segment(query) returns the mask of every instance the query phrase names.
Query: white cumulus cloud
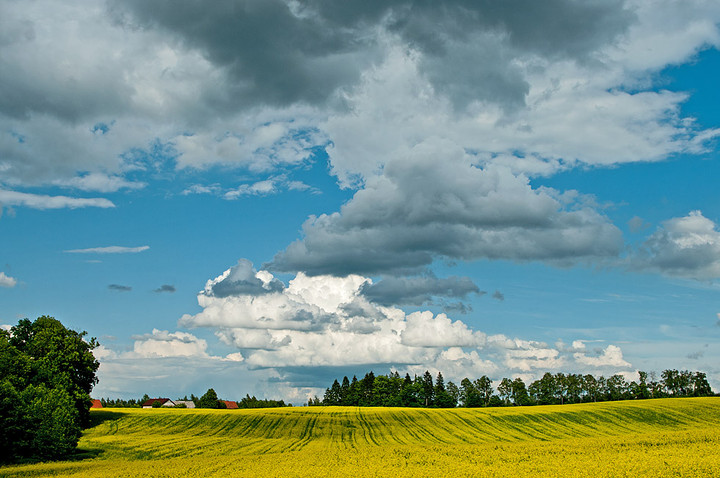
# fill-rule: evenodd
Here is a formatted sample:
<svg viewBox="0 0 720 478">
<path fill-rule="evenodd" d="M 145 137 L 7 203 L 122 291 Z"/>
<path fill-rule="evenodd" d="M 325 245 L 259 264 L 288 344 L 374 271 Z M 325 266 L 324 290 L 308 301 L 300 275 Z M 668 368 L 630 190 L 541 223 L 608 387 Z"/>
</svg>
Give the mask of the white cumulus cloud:
<svg viewBox="0 0 720 478">
<path fill-rule="evenodd" d="M 14 278 L 5 274 L 4 272 L 0 272 L 0 287 L 11 288 L 15 287 L 18 281 Z"/>
<path fill-rule="evenodd" d="M 692 211 L 686 216 L 667 220 L 644 242 L 633 263 L 634 267 L 641 270 L 648 270 L 657 271 L 670 276 L 684 277 L 701 280 L 708 280 L 720 277 L 720 232 L 715 222 L 708 218 L 704 217 L 701 211 Z"/>
</svg>

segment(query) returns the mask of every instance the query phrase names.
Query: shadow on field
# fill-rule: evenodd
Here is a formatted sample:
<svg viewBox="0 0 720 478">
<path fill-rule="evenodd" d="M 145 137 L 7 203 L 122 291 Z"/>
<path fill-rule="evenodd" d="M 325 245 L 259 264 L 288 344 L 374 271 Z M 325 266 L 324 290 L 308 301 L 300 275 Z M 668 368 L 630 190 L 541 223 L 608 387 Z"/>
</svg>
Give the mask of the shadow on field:
<svg viewBox="0 0 720 478">
<path fill-rule="evenodd" d="M 86 429 L 94 428 L 107 422 L 111 422 L 116 421 L 124 417 L 126 413 L 115 411 L 93 410 L 90 414 L 89 426 Z M 79 461 L 96 458 L 101 455 L 104 451 L 102 448 L 77 448 L 73 453 L 63 458 L 65 461 Z"/>
<path fill-rule="evenodd" d="M 63 460 L 68 461 L 79 461 L 96 458 L 103 454 L 104 450 L 100 448 L 77 448 L 74 452 L 63 459 Z"/>
<path fill-rule="evenodd" d="M 90 414 L 90 422 L 88 428 L 92 428 L 109 421 L 113 421 L 118 420 L 126 416 L 126 413 L 121 412 L 117 411 L 93 410 Z"/>
</svg>

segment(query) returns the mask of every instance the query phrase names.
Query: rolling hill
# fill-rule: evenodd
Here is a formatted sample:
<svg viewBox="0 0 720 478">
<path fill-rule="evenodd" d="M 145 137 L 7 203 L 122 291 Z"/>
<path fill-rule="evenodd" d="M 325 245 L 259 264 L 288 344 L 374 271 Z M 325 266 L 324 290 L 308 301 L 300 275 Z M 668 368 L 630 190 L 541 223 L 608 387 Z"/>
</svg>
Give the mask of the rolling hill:
<svg viewBox="0 0 720 478">
<path fill-rule="evenodd" d="M 81 451 L 74 461 L 15 466 L 0 468 L 0 476 L 71 476 L 94 477 L 127 476 L 394 476 L 631 476 L 713 476 L 720 468 L 720 397 L 614 402 L 574 405 L 476 409 L 441 409 L 306 407 L 245 410 L 156 409 L 108 409 L 92 411 L 93 427 L 85 431 L 79 445 Z"/>
</svg>

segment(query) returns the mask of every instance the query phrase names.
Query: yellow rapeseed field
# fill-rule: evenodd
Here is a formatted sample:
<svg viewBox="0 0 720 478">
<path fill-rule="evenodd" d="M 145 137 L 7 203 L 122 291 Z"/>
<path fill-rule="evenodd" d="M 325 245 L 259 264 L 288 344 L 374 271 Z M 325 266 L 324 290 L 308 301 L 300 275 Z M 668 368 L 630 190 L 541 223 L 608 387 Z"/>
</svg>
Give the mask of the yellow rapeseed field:
<svg viewBox="0 0 720 478">
<path fill-rule="evenodd" d="M 94 426 L 85 432 L 79 444 L 81 453 L 76 461 L 0 467 L 0 477 L 60 476 L 73 477 L 253 477 L 296 476 L 351 477 L 523 476 L 604 477 L 639 476 L 720 477 L 720 398 L 648 400 L 575 405 L 479 409 L 440 409 L 309 407 L 252 410 L 124 409 L 93 410 Z"/>
</svg>

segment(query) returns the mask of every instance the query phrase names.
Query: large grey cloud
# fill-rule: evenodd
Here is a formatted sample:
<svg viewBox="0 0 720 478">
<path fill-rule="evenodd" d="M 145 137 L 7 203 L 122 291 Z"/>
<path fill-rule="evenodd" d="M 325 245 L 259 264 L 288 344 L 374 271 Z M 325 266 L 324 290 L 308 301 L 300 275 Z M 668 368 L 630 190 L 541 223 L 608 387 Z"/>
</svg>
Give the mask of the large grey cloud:
<svg viewBox="0 0 720 478">
<path fill-rule="evenodd" d="M 443 141 L 428 140 L 414 148 L 411 158 L 386 164 L 382 175 L 368 178 L 364 187 L 336 213 L 310 218 L 303 226 L 304 237 L 275 256 L 271 267 L 284 271 L 302 270 L 312 274 L 372 274 L 417 269 L 430 264 L 437 258 L 470 260 L 481 259 L 506 259 L 520 261 L 543 260 L 560 264 L 616 256 L 622 248 L 622 234 L 608 219 L 576 198 L 546 189 L 533 189 L 526 178 L 514 175 L 504 168 L 477 168 L 463 151 Z"/>
<path fill-rule="evenodd" d="M 217 96 L 217 107 L 253 103 L 285 105 L 297 102 L 324 103 L 341 87 L 352 85 L 359 77 L 362 70 L 379 57 L 378 36 L 382 32 L 400 37 L 402 41 L 425 55 L 424 69 L 438 89 L 450 95 L 456 104 L 480 99 L 503 103 L 522 103 L 529 86 L 513 62 L 524 55 L 537 55 L 558 58 L 584 59 L 595 50 L 614 41 L 630 24 L 633 17 L 620 1 L 584 2 L 561 0 L 540 3 L 528 0 L 505 2 L 480 1 L 416 2 L 404 0 L 382 2 L 366 1 L 335 2 L 325 0 L 294 2 L 279 0 L 226 0 L 213 2 L 212 8 L 198 1 L 153 1 L 127 0 L 114 9 L 119 20 L 147 28 L 164 28 L 176 34 L 179 41 L 191 48 L 196 48 L 214 64 L 227 69 L 235 81 L 223 95 Z"/>
<path fill-rule="evenodd" d="M 652 69 L 669 61 L 681 61 L 714 38 L 712 29 L 697 30 L 693 17 L 713 19 L 718 12 L 703 4 L 684 6 L 689 13 L 679 22 L 665 13 L 633 2 L 554 0 L 543 2 L 519 0 L 505 2 L 456 0 L 444 2 L 394 1 L 349 1 L 223 0 L 209 4 L 193 1 L 113 2 L 32 0 L 0 3 L 0 89 L 14 93 L 0 97 L 0 182 L 12 187 L 51 184 L 69 188 L 107 192 L 141 187 L 144 182 L 128 181 L 126 175 L 162 167 L 155 160 L 157 145 L 181 167 L 201 168 L 215 164 L 268 171 L 305 161 L 313 147 L 337 140 L 316 131 L 328 114 L 339 110 L 325 107 L 337 100 L 348 102 L 348 92 L 399 48 L 416 56 L 418 72 L 432 87 L 431 95 L 449 99 L 456 109 L 487 103 L 514 110 L 530 99 L 537 77 L 555 64 L 595 65 L 580 74 L 576 83 L 612 72 L 612 82 L 601 85 L 603 92 L 623 84 L 612 64 L 635 68 L 637 55 L 628 38 L 643 46 L 654 24 L 662 24 L 676 48 L 653 53 Z M 558 144 L 552 132 L 537 129 L 550 115 L 561 118 L 568 112 L 537 110 L 537 105 L 529 105 L 541 115 L 536 124 L 523 125 L 539 131 L 535 145 L 519 148 L 539 151 L 545 158 L 598 150 L 605 138 L 590 142 L 587 134 L 562 136 L 585 139 L 567 151 L 545 151 L 547 144 Z M 641 148 L 635 133 L 617 147 L 633 144 L 631 160 L 656 159 L 658 152 Z M 653 135 L 656 143 L 674 143 L 681 135 L 675 123 L 663 135 Z M 569 75 L 562 70 L 548 73 L 554 80 Z M 649 105 L 655 116 L 667 116 L 660 107 Z M 655 124 L 641 122 L 636 131 L 646 131 Z M 613 162 L 615 153 L 591 160 Z M 683 100 L 681 96 L 665 99 L 671 106 Z M 516 137 L 514 126 L 501 136 Z M 334 157 L 334 173 L 344 174 Z M 356 115 L 359 104 L 346 104 Z M 618 130 L 628 131 L 626 120 Z"/>
</svg>

